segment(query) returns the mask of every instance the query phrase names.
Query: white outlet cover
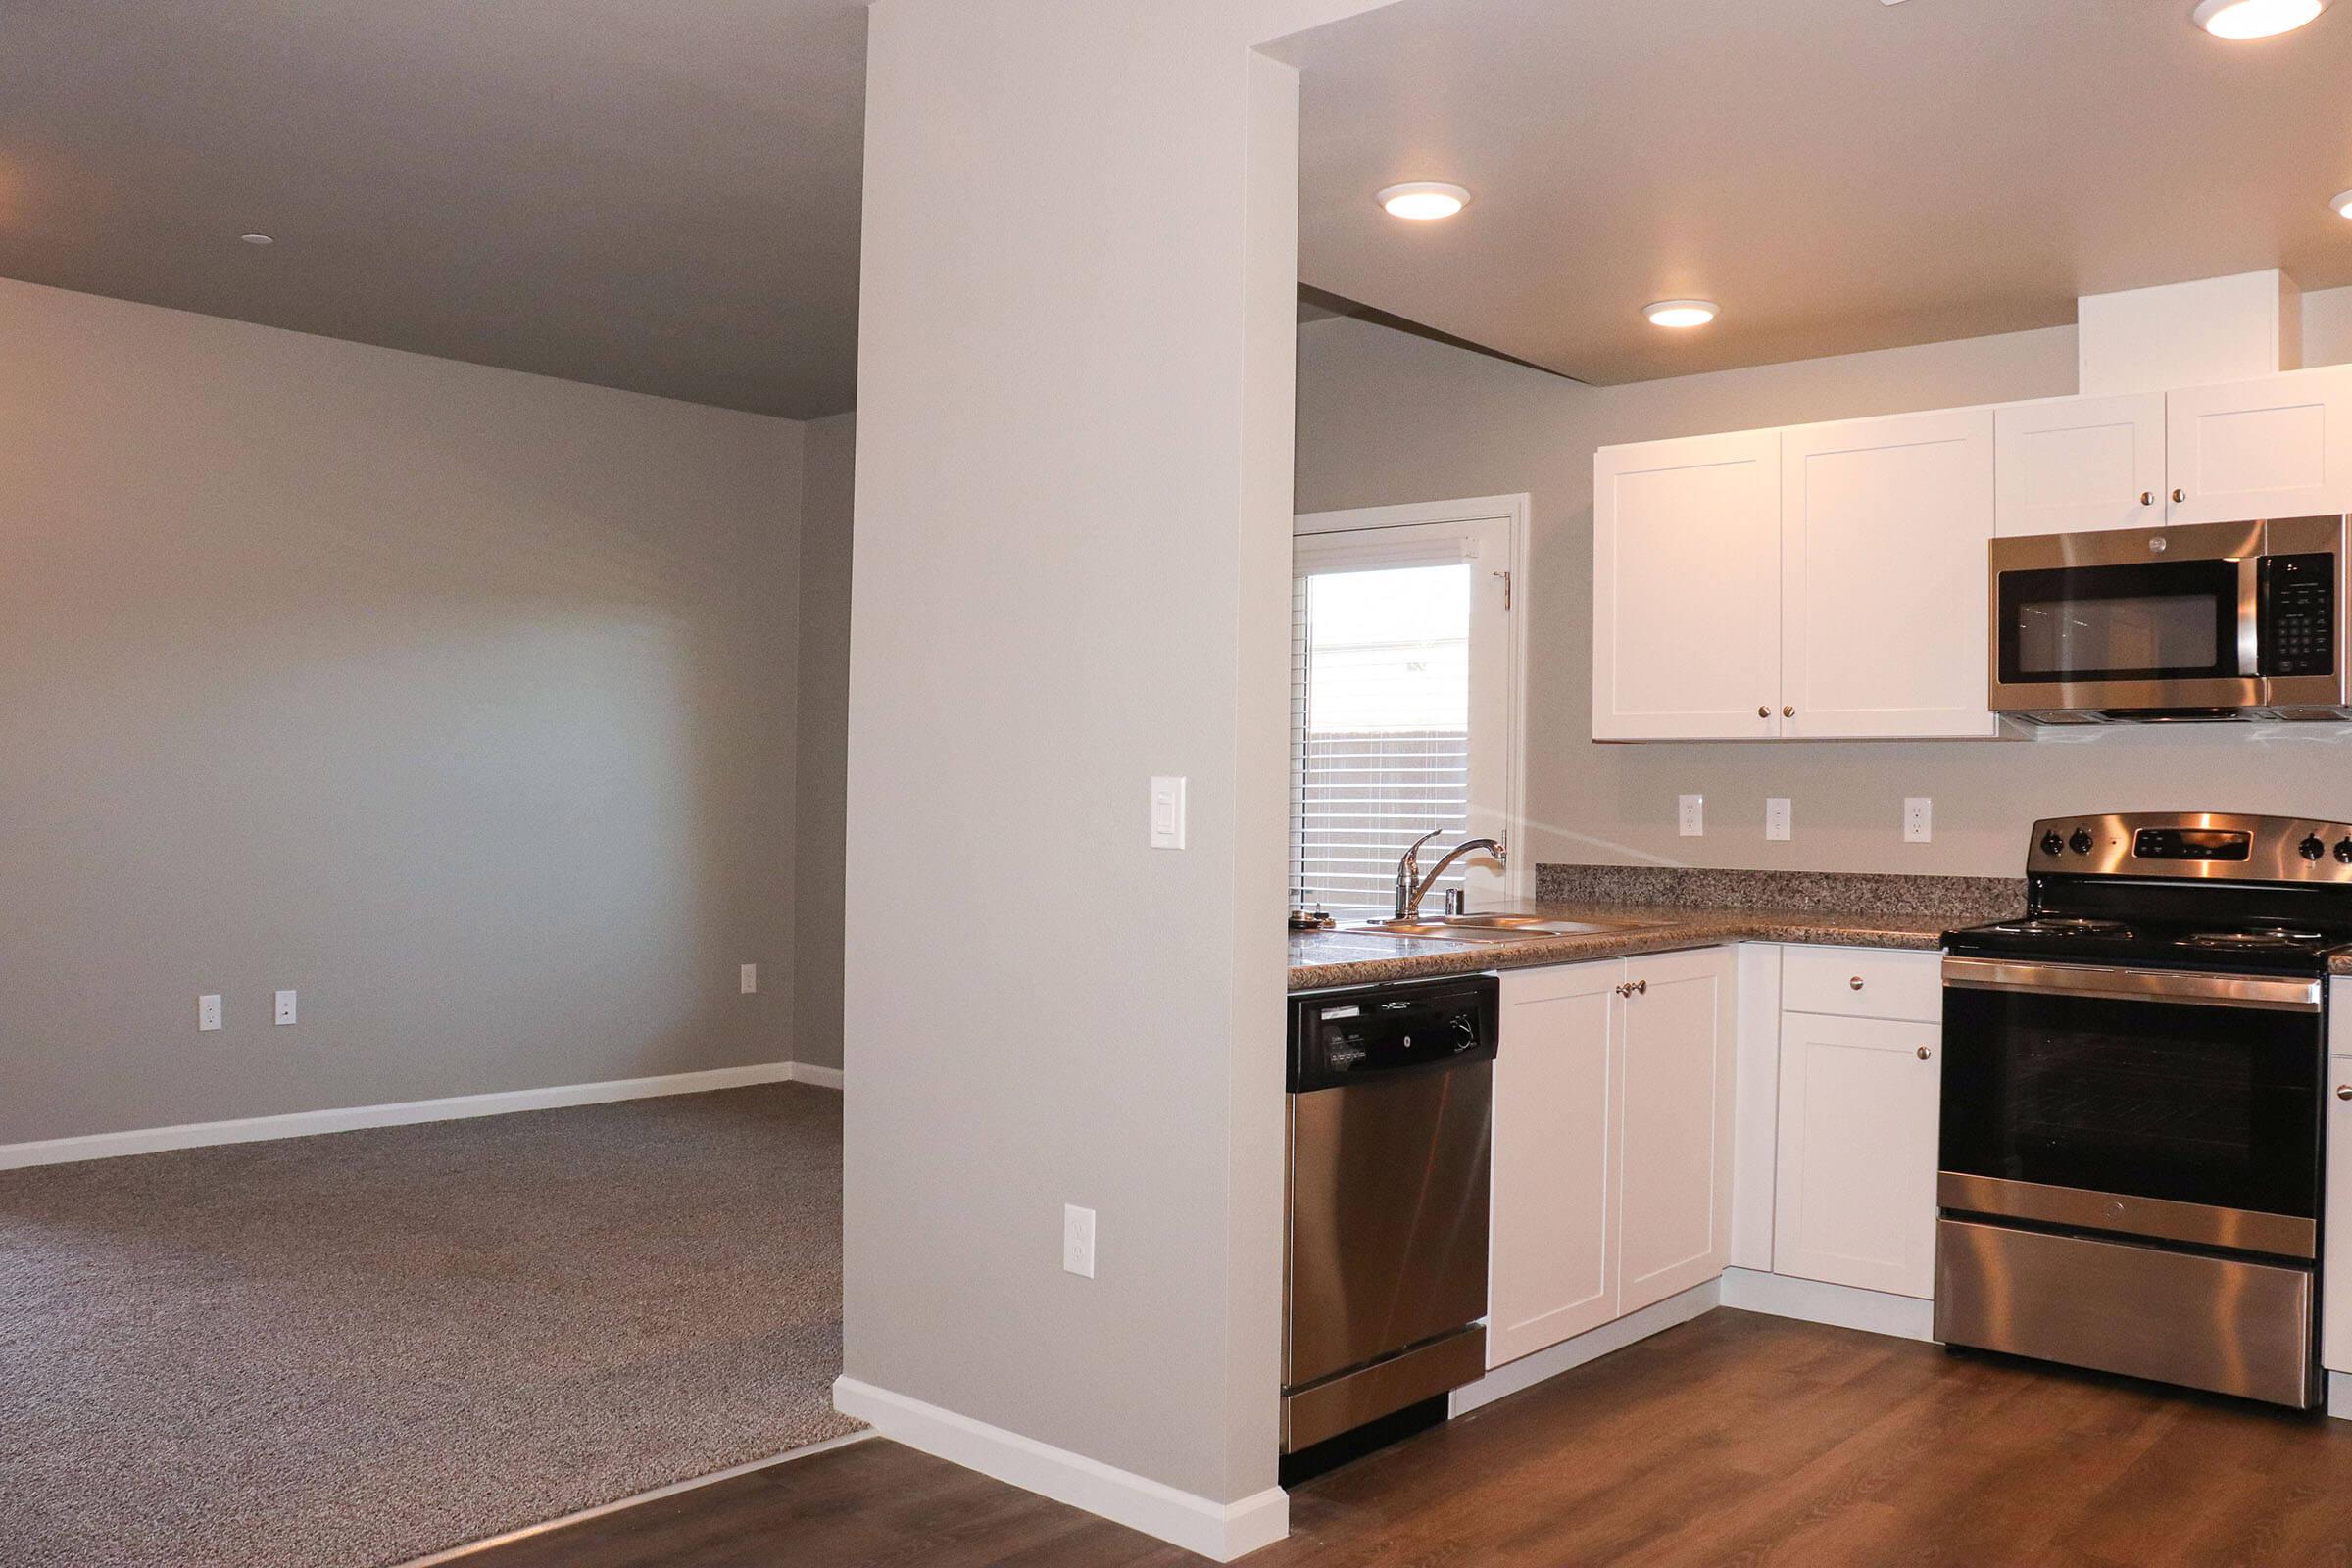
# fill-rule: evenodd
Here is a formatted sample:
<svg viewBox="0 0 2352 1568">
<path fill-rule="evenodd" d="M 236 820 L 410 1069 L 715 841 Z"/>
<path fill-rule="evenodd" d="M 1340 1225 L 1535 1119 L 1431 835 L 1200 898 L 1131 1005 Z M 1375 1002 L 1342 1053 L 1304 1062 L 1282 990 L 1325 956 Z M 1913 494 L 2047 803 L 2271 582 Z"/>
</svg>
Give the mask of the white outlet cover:
<svg viewBox="0 0 2352 1568">
<path fill-rule="evenodd" d="M 201 1032 L 219 1031 L 223 1025 L 223 1000 L 220 994 L 205 994 L 198 998 L 198 1027 Z"/>
<path fill-rule="evenodd" d="M 1924 843 L 1933 841 L 1932 798 L 1906 798 L 1904 802 L 1903 824 L 1903 837 L 1906 842 Z"/>
<path fill-rule="evenodd" d="M 298 1022 L 297 992 L 292 989 L 281 989 L 274 992 L 274 1004 L 273 1021 L 276 1026 L 290 1026 Z"/>
<path fill-rule="evenodd" d="M 1063 1235 L 1064 1245 L 1062 1266 L 1066 1272 L 1091 1280 L 1095 1277 L 1096 1212 L 1090 1208 L 1065 1203 Z"/>
<path fill-rule="evenodd" d="M 1690 837 L 1704 836 L 1703 795 L 1687 794 L 1679 797 L 1678 808 L 1679 835 Z"/>
<path fill-rule="evenodd" d="M 1792 806 L 1790 798 L 1768 798 L 1766 804 L 1766 822 L 1765 837 L 1769 840 L 1781 841 L 1789 840 L 1792 835 Z"/>
<path fill-rule="evenodd" d="M 739 975 L 740 990 L 742 994 L 755 994 L 758 990 L 758 967 L 756 963 L 740 964 Z"/>
</svg>

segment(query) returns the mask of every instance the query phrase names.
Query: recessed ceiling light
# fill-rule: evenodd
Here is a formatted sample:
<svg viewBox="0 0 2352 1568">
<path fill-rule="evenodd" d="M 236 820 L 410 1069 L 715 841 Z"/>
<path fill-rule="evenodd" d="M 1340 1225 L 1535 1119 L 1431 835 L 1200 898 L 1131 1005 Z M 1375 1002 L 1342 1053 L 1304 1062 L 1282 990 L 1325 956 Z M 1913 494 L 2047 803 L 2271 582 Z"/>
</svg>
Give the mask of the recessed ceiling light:
<svg viewBox="0 0 2352 1568">
<path fill-rule="evenodd" d="M 2352 190 L 2347 190 L 2330 199 L 2330 207 L 2345 219 L 2352 220 Z"/>
<path fill-rule="evenodd" d="M 1377 193 L 1376 200 L 1391 216 L 1415 220 L 1429 220 L 1453 216 L 1471 199 L 1471 193 L 1463 186 L 1443 182 L 1411 182 L 1385 187 Z"/>
<path fill-rule="evenodd" d="M 1656 302 L 1644 307 L 1644 315 L 1652 324 L 1662 327 L 1684 329 L 1704 325 L 1716 318 L 1720 309 L 1714 302 L 1694 299 L 1682 299 Z"/>
<path fill-rule="evenodd" d="M 244 233 L 240 237 L 244 243 L 257 246 L 267 246 L 274 243 L 274 238 L 267 233 Z"/>
<path fill-rule="evenodd" d="M 2192 23 L 2217 37 L 2231 40 L 2261 39 L 2291 31 L 2312 22 L 2324 11 L 2330 0 L 2201 0 L 2192 11 Z"/>
</svg>

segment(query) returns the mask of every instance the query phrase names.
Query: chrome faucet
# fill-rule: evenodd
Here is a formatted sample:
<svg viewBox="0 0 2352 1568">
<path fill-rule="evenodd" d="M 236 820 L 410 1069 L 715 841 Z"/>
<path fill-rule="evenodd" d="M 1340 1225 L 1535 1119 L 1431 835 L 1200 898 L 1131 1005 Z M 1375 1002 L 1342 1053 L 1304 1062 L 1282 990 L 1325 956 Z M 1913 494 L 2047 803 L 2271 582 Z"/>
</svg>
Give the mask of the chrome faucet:
<svg viewBox="0 0 2352 1568">
<path fill-rule="evenodd" d="M 1418 850 L 1431 839 L 1440 836 L 1446 830 L 1441 829 L 1422 835 L 1399 858 L 1396 879 L 1394 916 L 1397 920 L 1417 919 L 1420 902 L 1454 861 L 1466 855 L 1483 850 L 1489 852 L 1497 864 L 1507 865 L 1507 850 L 1503 840 L 1485 837 L 1468 840 L 1452 849 L 1423 877 L 1419 871 Z M 1459 912 L 1448 900 L 1449 912 Z"/>
</svg>

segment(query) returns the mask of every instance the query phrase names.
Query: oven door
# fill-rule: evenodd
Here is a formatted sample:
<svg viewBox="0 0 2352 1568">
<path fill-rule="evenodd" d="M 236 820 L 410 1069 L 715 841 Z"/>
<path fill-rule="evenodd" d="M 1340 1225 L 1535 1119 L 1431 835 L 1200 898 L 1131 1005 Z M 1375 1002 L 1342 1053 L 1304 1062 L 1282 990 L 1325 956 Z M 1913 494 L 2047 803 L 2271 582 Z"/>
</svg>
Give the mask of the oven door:
<svg viewBox="0 0 2352 1568">
<path fill-rule="evenodd" d="M 2325 1053 L 2322 980 L 1946 958 L 1938 1201 L 1945 1210 L 2299 1258 L 2316 1256 Z"/>
<path fill-rule="evenodd" d="M 2264 547 L 2264 524 L 2259 522 L 2001 539 L 1991 542 L 1990 707 L 1997 711 L 2202 709 L 2258 707 L 2265 698 L 2259 668 L 2259 560 Z"/>
</svg>

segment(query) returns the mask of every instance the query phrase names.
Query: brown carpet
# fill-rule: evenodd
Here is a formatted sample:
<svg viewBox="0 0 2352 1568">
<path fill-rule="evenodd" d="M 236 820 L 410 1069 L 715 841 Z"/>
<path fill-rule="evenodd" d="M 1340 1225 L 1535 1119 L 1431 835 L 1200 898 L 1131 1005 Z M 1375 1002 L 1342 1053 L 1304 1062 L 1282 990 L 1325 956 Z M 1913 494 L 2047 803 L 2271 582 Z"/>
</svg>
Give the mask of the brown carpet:
<svg viewBox="0 0 2352 1568">
<path fill-rule="evenodd" d="M 777 1086 L 0 1173 L 0 1559 L 14 1568 L 353 1568 L 389 1564 L 838 1435 L 857 1427 L 829 1407 L 840 1359 L 840 1095 L 807 1086 Z"/>
</svg>

